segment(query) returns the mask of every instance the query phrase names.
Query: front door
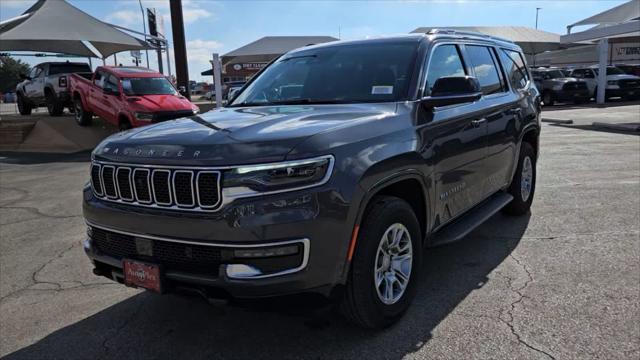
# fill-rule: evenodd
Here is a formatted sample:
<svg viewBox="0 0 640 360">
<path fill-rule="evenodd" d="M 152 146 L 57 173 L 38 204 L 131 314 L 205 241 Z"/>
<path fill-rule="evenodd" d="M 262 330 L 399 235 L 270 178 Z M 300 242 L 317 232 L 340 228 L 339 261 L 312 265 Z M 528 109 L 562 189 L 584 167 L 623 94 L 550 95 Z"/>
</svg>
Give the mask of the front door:
<svg viewBox="0 0 640 360">
<path fill-rule="evenodd" d="M 424 145 L 422 156 L 433 169 L 433 177 L 435 188 L 435 226 L 442 225 L 481 201 L 483 193 L 482 184 L 484 161 L 486 154 L 487 136 L 487 122 L 482 120 L 481 107 L 476 103 L 446 106 L 423 112 L 418 119 L 418 132 Z M 460 46 L 453 44 L 438 44 L 431 52 L 427 71 L 424 95 L 429 96 L 432 87 L 436 80 L 442 77 L 471 75 L 462 59 Z"/>
</svg>

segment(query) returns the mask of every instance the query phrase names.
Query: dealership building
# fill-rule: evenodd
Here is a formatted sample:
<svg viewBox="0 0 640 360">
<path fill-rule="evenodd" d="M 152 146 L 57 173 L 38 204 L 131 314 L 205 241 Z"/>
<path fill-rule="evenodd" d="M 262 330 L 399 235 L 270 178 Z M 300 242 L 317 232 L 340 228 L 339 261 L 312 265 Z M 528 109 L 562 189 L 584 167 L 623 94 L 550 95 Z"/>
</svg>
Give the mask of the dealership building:
<svg viewBox="0 0 640 360">
<path fill-rule="evenodd" d="M 245 81 L 262 69 L 270 62 L 281 55 L 291 50 L 310 45 L 324 43 L 339 40 L 330 36 L 266 36 L 221 56 L 222 70 L 222 83 L 227 83 L 237 81 Z M 202 76 L 212 76 L 212 69 L 201 73 Z"/>
</svg>

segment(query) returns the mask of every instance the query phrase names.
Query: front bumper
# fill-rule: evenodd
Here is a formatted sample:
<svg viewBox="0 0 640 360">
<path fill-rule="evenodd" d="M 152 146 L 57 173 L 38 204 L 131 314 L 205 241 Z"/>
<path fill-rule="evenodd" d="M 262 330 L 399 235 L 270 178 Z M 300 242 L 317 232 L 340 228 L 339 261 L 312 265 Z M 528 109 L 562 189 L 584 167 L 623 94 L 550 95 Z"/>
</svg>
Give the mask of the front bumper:
<svg viewBox="0 0 640 360">
<path fill-rule="evenodd" d="M 181 287 L 210 290 L 235 298 L 249 298 L 275 296 L 312 292 L 328 296 L 333 288 L 344 281 L 346 268 L 346 255 L 353 226 L 348 219 L 349 206 L 341 200 L 328 183 L 321 187 L 309 190 L 239 200 L 214 213 L 188 213 L 172 210 L 150 209 L 128 205 L 106 202 L 95 197 L 89 187 L 85 187 L 83 209 L 87 224 L 96 228 L 130 236 L 136 239 L 150 240 L 154 243 L 183 243 L 193 247 L 190 251 L 195 254 L 196 248 L 204 246 L 214 249 L 220 249 L 220 259 L 205 270 L 164 265 L 163 276 L 169 285 L 169 290 Z M 266 260 L 268 270 L 242 277 L 247 265 L 263 270 L 262 265 L 257 265 L 250 259 L 240 261 L 231 255 L 237 249 L 263 249 L 285 243 L 301 244 L 300 258 L 284 257 Z M 100 248 L 90 234 L 85 244 L 85 251 L 94 264 L 96 273 L 117 280 L 122 280 L 123 256 Z M 134 251 L 125 258 L 142 261 L 153 262 L 152 258 Z"/>
<path fill-rule="evenodd" d="M 554 99 L 558 101 L 563 101 L 584 100 L 590 98 L 590 92 L 586 89 L 582 89 L 578 90 L 558 90 L 560 91 L 552 90 Z"/>
<path fill-rule="evenodd" d="M 606 96 L 609 97 L 640 97 L 640 88 L 613 88 L 615 89 L 606 88 Z"/>
</svg>

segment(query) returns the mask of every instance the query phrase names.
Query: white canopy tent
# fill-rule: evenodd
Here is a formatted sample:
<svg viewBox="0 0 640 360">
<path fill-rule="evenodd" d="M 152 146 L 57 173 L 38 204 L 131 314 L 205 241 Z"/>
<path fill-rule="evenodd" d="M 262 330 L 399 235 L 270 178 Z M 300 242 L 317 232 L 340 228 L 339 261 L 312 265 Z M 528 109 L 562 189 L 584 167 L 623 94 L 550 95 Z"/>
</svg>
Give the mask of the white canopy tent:
<svg viewBox="0 0 640 360">
<path fill-rule="evenodd" d="M 601 104 L 605 102 L 606 72 L 609 44 L 608 40 L 612 38 L 631 37 L 640 36 L 640 0 L 631 0 L 631 1 L 567 26 L 567 34 L 560 37 L 561 43 L 566 44 L 581 42 L 598 42 L 599 65 L 597 93 L 596 96 L 597 103 Z M 576 26 L 583 26 L 586 25 L 596 25 L 588 30 L 575 33 L 571 33 L 572 28 Z"/>
<path fill-rule="evenodd" d="M 91 16 L 72 6 L 64 0 L 39 0 L 35 4 L 19 16 L 0 23 L 0 51 L 39 51 L 91 57 L 105 58 L 117 52 L 132 50 L 150 49 L 155 48 L 147 43 Z"/>
</svg>

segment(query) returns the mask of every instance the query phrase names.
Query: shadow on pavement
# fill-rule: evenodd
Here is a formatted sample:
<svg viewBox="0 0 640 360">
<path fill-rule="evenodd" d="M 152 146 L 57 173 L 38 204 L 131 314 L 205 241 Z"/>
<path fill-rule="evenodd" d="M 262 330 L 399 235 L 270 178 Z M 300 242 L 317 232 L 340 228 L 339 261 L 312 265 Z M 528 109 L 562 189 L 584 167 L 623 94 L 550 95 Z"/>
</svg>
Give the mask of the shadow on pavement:
<svg viewBox="0 0 640 360">
<path fill-rule="evenodd" d="M 418 350 L 431 340 L 434 328 L 442 321 L 472 292 L 489 282 L 489 274 L 509 256 L 521 239 L 529 222 L 529 216 L 509 217 L 499 213 L 460 242 L 428 250 L 416 299 L 410 310 L 398 324 L 382 332 L 366 331 L 349 325 L 334 313 L 323 309 L 293 315 L 290 309 L 265 311 L 227 306 L 212 306 L 196 299 L 171 295 L 159 296 L 149 293 L 140 293 L 73 324 L 53 332 L 34 344 L 7 355 L 6 359 L 144 358 L 165 359 L 180 358 L 201 359 L 314 358 L 340 359 L 349 358 L 367 359 L 372 358 L 399 359 Z M 307 326 L 307 320 L 316 316 L 325 319 L 325 326 Z"/>
<path fill-rule="evenodd" d="M 619 99 L 609 99 L 605 104 L 601 105 L 593 102 L 578 104 L 567 103 L 548 106 L 543 107 L 543 111 L 568 110 L 582 109 L 597 108 L 607 108 L 625 106 L 636 105 L 640 104 L 640 101 L 636 100 L 628 101 L 629 100 L 624 100 L 617 98 Z"/>
<path fill-rule="evenodd" d="M 48 163 L 61 162 L 89 162 L 91 158 L 91 151 L 83 151 L 70 154 L 56 153 L 25 152 L 16 152 L 0 151 L 0 163 L 10 164 L 27 165 Z"/>
<path fill-rule="evenodd" d="M 568 128 L 573 129 L 593 131 L 624 135 L 640 136 L 640 131 L 633 131 L 615 130 L 615 129 L 598 126 L 590 125 L 568 125 L 552 123 L 549 123 L 550 126 Z"/>
</svg>

